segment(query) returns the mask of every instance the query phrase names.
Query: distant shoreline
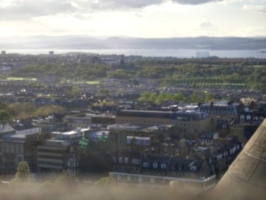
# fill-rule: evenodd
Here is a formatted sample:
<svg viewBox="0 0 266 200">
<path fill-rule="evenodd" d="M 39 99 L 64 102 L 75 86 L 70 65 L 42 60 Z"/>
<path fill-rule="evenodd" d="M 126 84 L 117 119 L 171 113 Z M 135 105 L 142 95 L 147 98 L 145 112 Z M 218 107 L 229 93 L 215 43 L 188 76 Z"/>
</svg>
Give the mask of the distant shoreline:
<svg viewBox="0 0 266 200">
<path fill-rule="evenodd" d="M 163 57 L 184 58 L 196 58 L 198 52 L 209 52 L 209 57 L 230 58 L 247 58 L 266 59 L 266 54 L 261 53 L 262 49 L 258 50 L 221 50 L 199 49 L 172 49 L 174 48 L 168 49 L 156 49 L 152 48 L 148 49 L 48 49 L 7 49 L 5 50 L 7 54 L 11 54 L 38 55 L 48 55 L 49 51 L 54 51 L 54 55 L 67 54 L 82 54 L 82 53 L 86 54 L 109 55 L 115 54 L 118 55 L 132 56 L 153 57 Z"/>
</svg>

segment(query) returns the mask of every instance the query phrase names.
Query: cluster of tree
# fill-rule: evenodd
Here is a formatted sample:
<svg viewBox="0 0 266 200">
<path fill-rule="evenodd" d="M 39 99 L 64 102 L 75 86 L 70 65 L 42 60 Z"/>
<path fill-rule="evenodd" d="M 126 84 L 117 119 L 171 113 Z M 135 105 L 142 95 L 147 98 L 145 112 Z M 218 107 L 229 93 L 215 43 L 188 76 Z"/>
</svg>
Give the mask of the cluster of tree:
<svg viewBox="0 0 266 200">
<path fill-rule="evenodd" d="M 178 60 L 172 61 L 148 60 L 137 61 L 134 63 L 130 63 L 130 67 L 125 67 L 122 69 L 113 70 L 110 66 L 105 65 L 86 63 L 81 64 L 79 63 L 63 63 L 59 61 L 52 63 L 33 63 L 23 68 L 12 71 L 10 76 L 21 77 L 34 77 L 34 78 L 42 76 L 48 73 L 53 73 L 57 75 L 62 79 L 66 80 L 69 79 L 78 81 L 95 80 L 101 78 L 115 78 L 120 79 L 143 78 L 156 79 L 167 85 L 172 84 L 188 84 L 196 87 L 200 85 L 217 86 L 233 86 L 246 87 L 250 89 L 263 90 L 261 91 L 266 92 L 266 85 L 265 87 L 266 79 L 266 63 L 262 62 L 256 66 L 249 64 L 248 60 L 244 59 L 216 59 L 212 60 L 186 59 L 182 59 Z"/>
<path fill-rule="evenodd" d="M 13 118 L 11 114 L 9 113 L 8 109 L 8 105 L 4 103 L 0 102 L 0 122 L 3 121 L 8 121 L 12 119 Z"/>
<path fill-rule="evenodd" d="M 104 65 L 86 63 L 88 64 L 68 64 L 57 61 L 59 62 L 51 63 L 37 63 L 29 64 L 28 66 L 12 71 L 9 76 L 14 77 L 31 77 L 35 78 L 42 77 L 43 75 L 52 73 L 57 75 L 58 77 L 66 79 L 75 80 L 95 80 L 99 78 L 103 78 L 107 77 L 108 66 Z"/>
<path fill-rule="evenodd" d="M 23 103 L 25 104 L 19 103 L 12 103 L 14 104 L 9 104 L 7 110 L 15 119 L 24 119 L 29 118 L 42 116 L 46 116 L 56 112 L 60 113 L 64 112 L 64 109 L 62 107 L 54 105 L 47 105 L 40 107 L 35 106 L 35 104 L 31 103 Z"/>
<path fill-rule="evenodd" d="M 156 104 L 159 104 L 166 101 L 181 102 L 199 103 L 200 102 L 209 102 L 215 99 L 213 94 L 208 92 L 206 93 L 202 93 L 195 91 L 193 94 L 188 97 L 181 93 L 174 94 L 172 93 L 163 93 L 157 94 L 149 92 L 143 92 L 139 100 L 142 101 L 152 102 Z"/>
<path fill-rule="evenodd" d="M 73 180 L 74 182 L 76 178 L 72 176 L 69 176 L 66 171 L 62 171 L 62 174 L 59 176 L 53 179 L 53 181 L 49 182 L 48 181 L 37 184 L 34 179 L 35 178 L 30 171 L 30 170 L 29 166 L 27 162 L 23 161 L 18 164 L 17 171 L 15 175 L 15 178 L 10 181 L 9 186 L 10 189 L 22 189 L 33 188 L 38 190 L 42 189 L 46 190 L 46 189 L 50 190 L 55 187 L 59 187 L 63 185 L 72 184 Z"/>
<path fill-rule="evenodd" d="M 113 101 L 101 101 L 103 102 L 94 103 L 93 106 L 96 107 L 111 106 L 117 106 L 117 103 Z"/>
<path fill-rule="evenodd" d="M 9 183 L 8 187 L 1 185 L 0 189 L 1 199 L 10 200 L 35 200 L 54 199 L 58 200 L 73 199 L 124 199 L 132 200 L 135 199 L 151 199 L 155 200 L 166 199 L 207 199 L 199 195 L 199 190 L 191 187 L 178 187 L 171 185 L 171 187 L 163 187 L 149 188 L 147 191 L 147 187 L 140 188 L 127 185 L 117 184 L 116 180 L 111 176 L 101 178 L 91 184 L 86 185 L 81 182 L 82 177 L 77 178 L 69 175 L 64 171 L 58 176 L 53 178 L 49 175 L 47 175 L 46 180 L 41 181 L 41 180 L 36 181 L 30 171 L 28 164 L 25 162 L 20 162 L 17 168 L 17 172 L 14 179 Z"/>
</svg>

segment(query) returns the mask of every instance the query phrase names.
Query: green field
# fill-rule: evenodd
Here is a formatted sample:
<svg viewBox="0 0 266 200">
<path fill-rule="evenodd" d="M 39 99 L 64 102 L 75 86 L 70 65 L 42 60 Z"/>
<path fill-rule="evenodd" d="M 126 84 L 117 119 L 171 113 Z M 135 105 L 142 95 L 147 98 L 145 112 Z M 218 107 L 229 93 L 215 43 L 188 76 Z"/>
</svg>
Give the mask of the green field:
<svg viewBox="0 0 266 200">
<path fill-rule="evenodd" d="M 254 68 L 260 68 L 265 67 L 265 65 L 253 65 Z"/>
<path fill-rule="evenodd" d="M 87 81 L 86 83 L 90 85 L 95 85 L 99 84 L 99 81 Z"/>
<path fill-rule="evenodd" d="M 32 78 L 20 77 L 8 77 L 7 80 L 10 81 L 37 81 L 37 79 L 36 78 Z"/>
</svg>

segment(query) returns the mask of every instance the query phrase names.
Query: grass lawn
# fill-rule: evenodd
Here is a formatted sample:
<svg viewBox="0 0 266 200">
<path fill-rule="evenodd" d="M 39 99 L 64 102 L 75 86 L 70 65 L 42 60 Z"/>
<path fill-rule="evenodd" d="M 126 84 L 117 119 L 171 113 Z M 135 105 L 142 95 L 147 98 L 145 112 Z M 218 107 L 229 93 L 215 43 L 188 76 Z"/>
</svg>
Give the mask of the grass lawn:
<svg viewBox="0 0 266 200">
<path fill-rule="evenodd" d="M 94 85 L 99 84 L 99 81 L 87 81 L 86 83 L 90 85 Z"/>
<path fill-rule="evenodd" d="M 32 78 L 20 77 L 8 77 L 7 80 L 10 81 L 37 81 L 37 79 L 36 78 Z"/>
</svg>

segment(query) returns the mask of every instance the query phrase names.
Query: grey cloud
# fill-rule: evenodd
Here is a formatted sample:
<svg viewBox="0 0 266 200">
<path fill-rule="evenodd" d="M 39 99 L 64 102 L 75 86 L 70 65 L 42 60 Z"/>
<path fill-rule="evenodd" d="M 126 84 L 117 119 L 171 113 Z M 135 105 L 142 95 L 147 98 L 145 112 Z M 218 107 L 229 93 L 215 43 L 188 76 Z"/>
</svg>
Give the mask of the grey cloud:
<svg viewBox="0 0 266 200">
<path fill-rule="evenodd" d="M 172 0 L 172 1 L 180 4 L 195 5 L 204 4 L 206 3 L 217 2 L 226 1 L 224 0 Z"/>
<path fill-rule="evenodd" d="M 249 11 L 253 11 L 261 13 L 266 14 L 266 6 L 260 5 L 245 5 L 241 8 L 244 10 Z"/>
<path fill-rule="evenodd" d="M 261 7 L 260 12 L 266 13 L 266 6 L 262 8 Z"/>
<path fill-rule="evenodd" d="M 203 4 L 205 3 L 216 2 L 227 1 L 225 0 L 98 0 L 97 3 L 93 2 L 90 1 L 92 0 L 87 0 L 86 3 L 90 8 L 97 9 L 112 9 L 131 8 L 141 8 L 146 7 L 152 5 L 158 5 L 163 3 L 164 2 L 169 1 L 180 4 L 193 5 Z"/>
<path fill-rule="evenodd" d="M 73 12 L 77 9 L 76 8 L 72 6 L 70 2 L 54 0 L 46 1 L 26 0 L 19 0 L 10 6 L 6 7 L 0 7 L 0 20 L 13 20 L 28 19 L 32 17 L 43 16 L 58 14 L 63 13 L 69 13 Z"/>
<path fill-rule="evenodd" d="M 92 2 L 89 0 L 85 2 L 88 4 L 86 5 L 93 9 L 109 9 L 109 10 L 125 8 L 141 8 L 146 7 L 152 5 L 158 5 L 164 2 L 166 0 L 98 0 L 96 4 L 96 2 Z"/>
<path fill-rule="evenodd" d="M 119 10 L 134 9 L 143 8 L 152 5 L 159 5 L 165 2 L 170 1 L 175 3 L 193 5 L 201 4 L 211 2 L 227 1 L 225 0 L 100 0 L 96 1 L 90 0 L 15 0 L 10 6 L 4 7 L 0 7 L 0 20 L 22 20 L 29 19 L 33 17 L 48 16 L 52 16 L 58 14 L 75 14 L 72 16 L 79 15 L 91 13 L 103 10 Z M 76 4 L 78 6 L 73 6 L 72 2 Z"/>
</svg>

